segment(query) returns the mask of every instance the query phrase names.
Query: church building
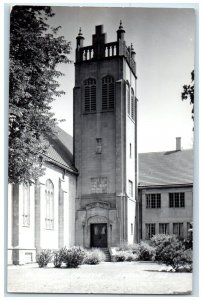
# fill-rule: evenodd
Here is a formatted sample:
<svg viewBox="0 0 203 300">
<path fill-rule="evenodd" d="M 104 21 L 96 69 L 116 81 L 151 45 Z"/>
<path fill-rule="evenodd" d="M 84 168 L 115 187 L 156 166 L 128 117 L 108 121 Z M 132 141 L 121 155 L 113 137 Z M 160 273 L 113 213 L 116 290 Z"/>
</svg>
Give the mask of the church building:
<svg viewBox="0 0 203 300">
<path fill-rule="evenodd" d="M 137 120 L 136 73 L 135 52 L 132 45 L 127 47 L 125 40 L 125 31 L 120 23 L 115 41 L 107 43 L 105 34 L 102 25 L 96 26 L 95 32 L 92 36 L 92 45 L 85 46 L 81 28 L 76 39 L 75 66 L 75 81 L 73 95 L 73 138 L 59 127 L 49 141 L 50 145 L 45 158 L 45 174 L 34 184 L 30 186 L 9 184 L 8 193 L 8 251 L 7 260 L 9 264 L 24 264 L 36 261 L 36 254 L 43 249 L 50 249 L 55 250 L 65 246 L 68 248 L 77 245 L 87 248 L 96 247 L 105 249 L 125 244 L 130 244 L 144 240 L 148 240 L 156 233 L 175 234 L 182 238 L 186 238 L 192 222 L 193 202 L 193 150 L 181 150 L 180 138 L 177 139 L 177 148 L 173 151 L 139 154 L 139 173 L 138 169 L 137 138 Z"/>
<path fill-rule="evenodd" d="M 137 193 L 137 120 L 136 75 L 135 52 L 132 45 L 128 47 L 125 41 L 125 32 L 121 22 L 117 32 L 117 41 L 107 43 L 102 24 L 96 27 L 96 31 L 92 38 L 92 45 L 84 47 L 84 38 L 80 30 L 76 40 L 75 79 L 73 106 L 74 110 L 73 122 L 74 126 L 73 139 L 58 127 L 58 133 L 49 141 L 50 145 L 45 160 L 46 172 L 37 183 L 29 187 L 22 185 L 9 184 L 8 197 L 8 263 L 21 264 L 35 261 L 37 253 L 43 249 L 56 249 L 66 246 L 80 245 L 87 248 L 94 247 L 106 248 L 124 243 L 133 243 L 135 238 L 135 217 Z"/>
</svg>

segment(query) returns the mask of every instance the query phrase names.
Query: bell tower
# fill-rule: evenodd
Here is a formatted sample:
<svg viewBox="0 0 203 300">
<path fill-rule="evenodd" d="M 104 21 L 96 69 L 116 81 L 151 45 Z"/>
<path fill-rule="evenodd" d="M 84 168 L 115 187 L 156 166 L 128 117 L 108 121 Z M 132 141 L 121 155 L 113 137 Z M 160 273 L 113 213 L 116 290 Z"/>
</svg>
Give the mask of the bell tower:
<svg viewBox="0 0 203 300">
<path fill-rule="evenodd" d="M 81 29 L 76 39 L 75 72 L 74 103 L 74 155 L 75 165 L 79 172 L 77 181 L 76 212 L 76 245 L 87 247 L 106 247 L 117 246 L 124 243 L 133 243 L 135 238 L 135 218 L 137 191 L 137 120 L 136 73 L 135 52 L 132 45 L 127 48 L 125 40 L 125 31 L 121 21 L 117 33 L 117 41 L 107 43 L 105 34 L 102 25 L 97 26 L 92 38 L 92 45 L 84 47 L 84 39 Z"/>
</svg>

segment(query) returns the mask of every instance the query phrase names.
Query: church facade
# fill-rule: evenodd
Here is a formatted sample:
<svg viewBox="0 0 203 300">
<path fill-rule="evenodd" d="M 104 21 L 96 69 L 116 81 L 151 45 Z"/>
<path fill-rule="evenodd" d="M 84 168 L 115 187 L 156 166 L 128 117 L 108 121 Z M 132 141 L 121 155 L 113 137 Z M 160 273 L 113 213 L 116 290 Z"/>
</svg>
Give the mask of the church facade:
<svg viewBox="0 0 203 300">
<path fill-rule="evenodd" d="M 106 36 L 103 32 L 103 26 L 96 26 L 96 31 L 92 38 L 92 46 L 83 46 L 84 38 L 80 30 L 76 40 L 75 80 L 74 95 L 74 134 L 73 139 L 62 130 L 58 128 L 58 133 L 50 142 L 50 146 L 45 161 L 46 172 L 37 183 L 29 187 L 22 185 L 9 185 L 8 194 L 8 263 L 21 264 L 35 261 L 37 253 L 43 249 L 56 249 L 66 246 L 80 245 L 87 248 L 92 247 L 99 247 L 106 248 L 124 243 L 133 243 L 135 238 L 135 219 L 137 188 L 137 135 L 136 126 L 137 114 L 135 53 L 132 45 L 127 48 L 125 40 L 125 31 L 120 23 L 115 42 L 106 43 Z"/>
</svg>

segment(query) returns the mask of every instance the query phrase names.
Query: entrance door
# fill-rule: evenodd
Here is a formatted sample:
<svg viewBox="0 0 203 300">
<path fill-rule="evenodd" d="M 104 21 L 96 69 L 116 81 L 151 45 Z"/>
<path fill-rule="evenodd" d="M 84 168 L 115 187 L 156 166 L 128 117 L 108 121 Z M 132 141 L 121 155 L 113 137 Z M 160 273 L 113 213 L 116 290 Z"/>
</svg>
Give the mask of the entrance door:
<svg viewBox="0 0 203 300">
<path fill-rule="evenodd" d="M 91 224 L 91 247 L 101 247 L 106 248 L 107 246 L 107 224 L 105 223 L 100 223 L 96 224 Z"/>
</svg>

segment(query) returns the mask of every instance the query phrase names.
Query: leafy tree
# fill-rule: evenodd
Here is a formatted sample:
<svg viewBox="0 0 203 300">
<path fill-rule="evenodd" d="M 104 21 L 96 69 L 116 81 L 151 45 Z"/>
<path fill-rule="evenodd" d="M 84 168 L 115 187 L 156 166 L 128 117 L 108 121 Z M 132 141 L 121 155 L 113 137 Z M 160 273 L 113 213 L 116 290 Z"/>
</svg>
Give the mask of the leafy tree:
<svg viewBox="0 0 203 300">
<path fill-rule="evenodd" d="M 183 86 L 182 99 L 183 100 L 189 99 L 190 100 L 190 104 L 192 104 L 192 118 L 194 121 L 194 69 L 191 73 L 191 84 L 187 85 L 185 85 Z"/>
<path fill-rule="evenodd" d="M 64 37 L 58 35 L 59 27 L 53 28 L 47 23 L 54 15 L 50 7 L 42 6 L 13 6 L 10 18 L 10 61 L 9 94 L 9 183 L 31 183 L 44 173 L 43 162 L 43 154 L 45 154 L 48 144 L 46 141 L 48 136 L 53 134 L 57 122 L 51 110 L 51 103 L 57 96 L 61 96 L 64 92 L 59 90 L 58 78 L 63 75 L 57 68 L 60 63 L 66 63 L 70 61 L 67 56 L 70 52 L 70 43 L 65 41 Z"/>
</svg>

